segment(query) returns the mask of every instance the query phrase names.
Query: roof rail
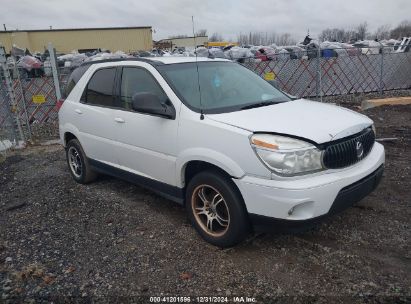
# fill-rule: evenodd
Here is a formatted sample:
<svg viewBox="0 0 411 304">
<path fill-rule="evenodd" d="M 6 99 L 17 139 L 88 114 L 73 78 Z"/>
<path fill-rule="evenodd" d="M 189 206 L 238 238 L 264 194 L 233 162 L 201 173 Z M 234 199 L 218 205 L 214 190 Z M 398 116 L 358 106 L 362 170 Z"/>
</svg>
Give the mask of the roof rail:
<svg viewBox="0 0 411 304">
<path fill-rule="evenodd" d="M 84 62 L 79 66 L 83 66 L 90 65 L 99 63 L 112 62 L 131 61 L 137 61 L 144 62 L 148 63 L 152 65 L 163 65 L 163 63 L 159 61 L 153 60 L 151 60 L 147 58 L 136 57 L 134 58 L 117 58 L 105 59 L 90 61 Z"/>
</svg>

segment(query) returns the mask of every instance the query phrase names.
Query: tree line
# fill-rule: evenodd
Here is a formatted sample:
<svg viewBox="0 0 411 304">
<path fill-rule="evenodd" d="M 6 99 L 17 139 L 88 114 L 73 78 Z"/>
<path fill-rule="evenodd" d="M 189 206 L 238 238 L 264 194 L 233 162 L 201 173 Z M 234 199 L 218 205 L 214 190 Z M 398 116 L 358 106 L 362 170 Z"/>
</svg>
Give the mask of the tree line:
<svg viewBox="0 0 411 304">
<path fill-rule="evenodd" d="M 340 28 L 327 28 L 322 31 L 319 36 L 320 41 L 332 41 L 352 43 L 359 40 L 372 39 L 370 40 L 399 39 L 411 36 L 411 20 L 406 20 L 401 22 L 395 27 L 393 28 L 389 25 L 382 25 L 373 32 L 369 31 L 368 23 L 364 22 L 357 25 L 350 29 Z M 241 45 L 268 45 L 275 44 L 280 46 L 289 45 L 293 45 L 298 42 L 291 34 L 287 33 L 265 32 L 251 32 L 247 33 L 240 33 L 237 37 L 237 42 Z M 217 41 L 225 41 L 224 37 L 221 33 L 215 32 L 208 36 L 208 40 L 212 42 Z M 207 36 L 207 29 L 200 29 L 195 34 L 195 36 Z M 177 35 L 171 36 L 168 38 L 185 38 L 190 37 L 187 35 Z"/>
<path fill-rule="evenodd" d="M 408 20 L 400 22 L 394 29 L 389 25 L 382 25 L 375 30 L 377 31 L 371 32 L 369 31 L 367 22 L 364 22 L 351 29 L 337 28 L 328 28 L 323 30 L 319 36 L 320 40 L 323 41 L 353 42 L 355 41 L 368 39 L 373 40 L 401 39 L 403 37 L 407 37 L 411 36 L 411 21 Z"/>
<path fill-rule="evenodd" d="M 248 44 L 257 45 L 269 45 L 274 43 L 278 45 L 289 45 L 294 44 L 297 42 L 289 33 L 285 33 L 279 34 L 272 32 L 271 33 L 265 32 L 250 32 L 246 34 L 240 33 L 237 37 L 237 42 L 242 45 L 250 45 Z M 222 41 L 226 41 L 222 34 L 215 32 L 208 36 L 208 40 L 211 42 Z M 199 29 L 195 34 L 196 37 L 207 36 L 207 29 Z M 191 37 L 188 35 L 174 35 L 169 37 L 170 39 L 175 38 L 186 38 Z"/>
</svg>

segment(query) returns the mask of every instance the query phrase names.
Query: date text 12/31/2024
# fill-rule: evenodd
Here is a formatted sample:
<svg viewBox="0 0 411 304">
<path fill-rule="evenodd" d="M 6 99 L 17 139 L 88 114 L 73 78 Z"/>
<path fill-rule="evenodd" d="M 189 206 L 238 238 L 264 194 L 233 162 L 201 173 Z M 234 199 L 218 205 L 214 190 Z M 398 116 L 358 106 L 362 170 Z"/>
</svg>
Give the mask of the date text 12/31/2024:
<svg viewBox="0 0 411 304">
<path fill-rule="evenodd" d="M 257 303 L 256 299 L 253 297 L 235 296 L 231 297 L 221 296 L 198 296 L 194 297 L 178 296 L 154 296 L 150 298 L 150 303 Z"/>
</svg>

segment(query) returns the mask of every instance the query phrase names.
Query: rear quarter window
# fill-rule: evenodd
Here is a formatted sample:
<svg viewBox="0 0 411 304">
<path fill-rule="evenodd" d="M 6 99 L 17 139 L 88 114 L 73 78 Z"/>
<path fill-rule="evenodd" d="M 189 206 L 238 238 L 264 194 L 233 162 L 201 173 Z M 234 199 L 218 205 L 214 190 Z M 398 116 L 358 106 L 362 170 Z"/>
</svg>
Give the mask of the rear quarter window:
<svg viewBox="0 0 411 304">
<path fill-rule="evenodd" d="M 85 90 L 85 95 L 82 96 L 82 101 L 84 101 L 88 104 L 103 106 L 108 107 L 114 107 L 114 99 L 115 97 L 113 93 L 114 88 L 114 84 L 116 72 L 116 67 L 110 67 L 108 68 L 102 68 L 95 71 L 88 84 Z"/>
<path fill-rule="evenodd" d="M 67 98 L 67 97 L 73 89 L 77 83 L 88 69 L 91 66 L 89 65 L 84 65 L 86 66 L 81 66 L 75 69 L 71 74 L 64 88 L 63 93 L 63 98 Z"/>
</svg>

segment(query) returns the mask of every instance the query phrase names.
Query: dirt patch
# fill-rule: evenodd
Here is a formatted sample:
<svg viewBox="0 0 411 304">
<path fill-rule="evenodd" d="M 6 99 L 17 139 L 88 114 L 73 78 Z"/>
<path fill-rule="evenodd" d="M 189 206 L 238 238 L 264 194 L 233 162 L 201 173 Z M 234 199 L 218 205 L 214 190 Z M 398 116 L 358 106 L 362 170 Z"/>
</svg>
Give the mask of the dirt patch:
<svg viewBox="0 0 411 304">
<path fill-rule="evenodd" d="M 299 234 L 253 235 L 246 242 L 234 248 L 222 250 L 205 243 L 188 223 L 183 208 L 144 189 L 119 180 L 103 176 L 95 183 L 86 186 L 75 184 L 68 171 L 63 149 L 57 146 L 31 148 L 15 153 L 0 164 L 0 293 L 3 301 L 14 302 L 18 299 L 54 299 L 58 302 L 96 299 L 110 301 L 117 297 L 138 300 L 137 296 L 184 295 L 189 296 L 228 296 L 229 301 L 234 296 L 257 296 L 261 304 L 265 297 L 275 297 L 280 303 L 297 301 L 302 302 L 411 302 L 410 194 L 411 184 L 411 106 L 385 106 L 364 111 L 376 122 L 377 138 L 396 137 L 394 141 L 384 142 L 387 160 L 384 177 L 378 189 L 360 203 L 308 232 Z"/>
</svg>

